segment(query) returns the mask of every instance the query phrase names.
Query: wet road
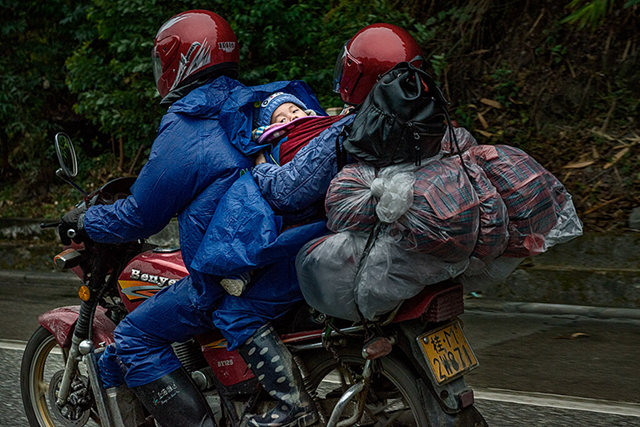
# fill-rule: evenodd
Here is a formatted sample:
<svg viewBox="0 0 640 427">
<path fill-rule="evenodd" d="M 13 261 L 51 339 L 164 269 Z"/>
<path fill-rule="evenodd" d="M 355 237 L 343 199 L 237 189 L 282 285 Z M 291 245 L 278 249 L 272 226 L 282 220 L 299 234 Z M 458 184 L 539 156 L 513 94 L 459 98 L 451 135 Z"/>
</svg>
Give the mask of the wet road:
<svg viewBox="0 0 640 427">
<path fill-rule="evenodd" d="M 476 312 L 467 312 L 462 318 L 465 324 L 465 332 L 480 362 L 480 367 L 467 376 L 467 381 L 476 391 L 476 404 L 491 426 L 640 426 L 640 369 L 636 368 L 640 355 L 640 322 L 632 321 L 596 320 L 573 316 L 550 316 Z M 45 285 L 0 282 L 0 358 L 0 426 L 28 426 L 19 394 L 19 371 L 23 345 L 37 326 L 37 315 L 49 309 L 65 305 L 77 304 L 76 287 L 71 284 Z"/>
</svg>

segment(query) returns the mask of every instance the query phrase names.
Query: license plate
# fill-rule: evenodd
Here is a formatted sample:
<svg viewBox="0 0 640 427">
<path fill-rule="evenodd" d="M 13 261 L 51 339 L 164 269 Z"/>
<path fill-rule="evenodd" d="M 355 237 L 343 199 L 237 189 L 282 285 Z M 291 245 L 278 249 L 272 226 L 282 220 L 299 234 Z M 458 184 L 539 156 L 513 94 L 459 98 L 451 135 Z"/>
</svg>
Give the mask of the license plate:
<svg viewBox="0 0 640 427">
<path fill-rule="evenodd" d="M 465 336 L 458 321 L 434 331 L 431 331 L 418 337 L 417 339 L 438 384 L 442 384 L 478 366 L 478 362 Z"/>
</svg>

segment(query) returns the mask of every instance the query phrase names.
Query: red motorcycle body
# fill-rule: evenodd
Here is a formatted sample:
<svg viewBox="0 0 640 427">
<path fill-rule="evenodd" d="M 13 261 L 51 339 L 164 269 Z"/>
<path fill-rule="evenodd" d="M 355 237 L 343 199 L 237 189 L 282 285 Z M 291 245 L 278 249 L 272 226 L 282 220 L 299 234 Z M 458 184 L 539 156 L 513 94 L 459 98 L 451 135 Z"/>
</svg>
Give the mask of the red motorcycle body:
<svg viewBox="0 0 640 427">
<path fill-rule="evenodd" d="M 118 278 L 118 290 L 126 308 L 129 313 L 147 299 L 165 287 L 171 285 L 188 274 L 179 249 L 167 252 L 146 251 L 133 258 L 125 268 Z"/>
<path fill-rule="evenodd" d="M 118 277 L 118 291 L 127 310 L 131 312 L 147 299 L 165 287 L 171 285 L 188 274 L 179 250 L 171 251 L 146 251 L 133 258 Z M 426 288 L 416 296 L 404 302 L 393 323 L 415 319 L 423 315 L 425 321 L 439 323 L 456 317 L 464 312 L 462 285 L 445 282 Z M 197 337 L 206 360 L 222 385 L 229 387 L 237 385 L 254 377 L 237 351 L 226 350 L 226 341 L 218 330 Z M 79 306 L 57 308 L 39 316 L 39 323 L 50 331 L 62 347 L 68 346 L 74 324 L 78 316 Z M 113 331 L 116 325 L 106 316 L 103 307 L 97 307 L 93 326 L 94 342 L 107 345 L 113 342 Z M 282 338 L 285 343 L 295 343 L 321 338 L 322 329 L 283 334 Z"/>
</svg>

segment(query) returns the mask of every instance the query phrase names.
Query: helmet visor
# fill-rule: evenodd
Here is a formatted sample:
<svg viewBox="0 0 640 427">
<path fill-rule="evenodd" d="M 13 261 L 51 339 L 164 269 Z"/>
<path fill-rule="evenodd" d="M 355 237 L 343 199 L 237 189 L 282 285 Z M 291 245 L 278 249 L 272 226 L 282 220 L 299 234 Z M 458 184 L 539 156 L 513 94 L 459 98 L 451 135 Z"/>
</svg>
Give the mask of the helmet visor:
<svg viewBox="0 0 640 427">
<path fill-rule="evenodd" d="M 362 62 L 352 55 L 347 48 L 348 41 L 343 48 L 336 64 L 334 71 L 334 91 L 341 94 L 341 98 L 348 103 L 352 103 L 351 97 L 363 73 L 363 66 Z"/>
<path fill-rule="evenodd" d="M 159 80 L 162 74 L 162 62 L 159 54 L 158 53 L 156 48 L 155 47 L 152 51 L 152 65 L 155 83 L 157 87 L 157 85 Z"/>
<path fill-rule="evenodd" d="M 345 61 L 347 54 L 347 45 L 349 42 L 348 40 L 343 46 L 339 55 L 337 58 L 336 63 L 334 68 L 333 81 L 333 89 L 335 93 L 340 93 L 340 85 L 342 78 L 342 73 L 343 75 Z"/>
</svg>

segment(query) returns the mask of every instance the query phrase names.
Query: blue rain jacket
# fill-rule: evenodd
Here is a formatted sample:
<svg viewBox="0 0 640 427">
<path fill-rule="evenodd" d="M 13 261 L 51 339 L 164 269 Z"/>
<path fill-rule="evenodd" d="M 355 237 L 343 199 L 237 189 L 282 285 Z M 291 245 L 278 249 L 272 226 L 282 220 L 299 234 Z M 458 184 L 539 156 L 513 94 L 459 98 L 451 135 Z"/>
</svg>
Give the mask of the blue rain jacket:
<svg viewBox="0 0 640 427">
<path fill-rule="evenodd" d="M 261 164 L 254 167 L 252 174 L 247 174 L 237 180 L 223 198 L 204 237 L 202 246 L 192 265 L 195 270 L 212 275 L 237 274 L 252 270 L 259 266 L 294 257 L 302 246 L 314 236 L 318 237 L 326 233 L 325 220 L 306 223 L 283 230 L 284 217 L 290 222 L 303 221 L 323 208 L 323 201 L 330 183 L 337 172 L 336 139 L 342 128 L 353 121 L 354 116 L 350 115 L 338 121 L 312 140 L 296 154 L 292 161 L 282 166 L 271 164 Z"/>
<path fill-rule="evenodd" d="M 190 275 L 152 297 L 125 318 L 114 331 L 116 346 L 100 363 L 105 388 L 117 385 L 119 379 L 134 387 L 149 383 L 178 368 L 180 364 L 171 347 L 171 342 L 179 342 L 217 326 L 227 340 L 229 349 L 233 349 L 247 340 L 259 327 L 283 314 L 296 302 L 302 299 L 294 268 L 295 252 L 307 241 L 325 232 L 324 223 L 315 223 L 279 238 L 282 223 L 257 191 L 251 194 L 230 193 L 222 204 L 223 197 L 235 181 L 251 168 L 254 160 L 247 156 L 267 147 L 257 145 L 250 139 L 254 103 L 277 91 L 292 93 L 319 114 L 325 114 L 307 85 L 302 82 L 279 82 L 248 88 L 231 79 L 222 77 L 194 90 L 172 105 L 162 121 L 148 161 L 132 188 L 132 195 L 111 205 L 90 207 L 85 217 L 85 229 L 90 237 L 98 242 L 117 243 L 147 237 L 161 230 L 174 215 L 178 215 L 182 256 Z M 248 287 L 240 297 L 229 296 L 219 285 L 220 276 L 231 275 L 224 269 L 198 268 L 197 260 L 206 259 L 211 255 L 212 236 L 206 240 L 204 235 L 218 224 L 230 224 L 233 214 L 236 226 L 250 236 L 241 244 L 253 247 L 248 252 L 262 255 L 251 260 L 239 257 L 237 262 L 245 269 L 256 270 Z M 229 211 L 235 197 L 261 199 L 251 215 Z M 267 224 L 261 239 L 255 239 L 254 226 L 246 217 L 256 218 L 261 224 Z M 251 174 L 245 174 L 245 180 L 250 180 Z"/>
<path fill-rule="evenodd" d="M 212 302 L 207 293 L 207 285 L 219 283 L 219 279 L 192 268 L 192 262 L 199 252 L 208 255 L 208 243 L 203 244 L 203 238 L 222 197 L 236 180 L 253 166 L 253 159 L 248 156 L 264 148 L 251 140 L 253 105 L 275 91 L 290 92 L 321 116 L 326 114 L 307 85 L 301 81 L 276 82 L 254 87 L 247 87 L 227 77 L 220 77 L 215 80 L 194 90 L 172 105 L 162 120 L 148 160 L 132 188 L 132 195 L 111 205 L 94 206 L 88 209 L 84 222 L 85 230 L 93 240 L 106 243 L 120 243 L 148 237 L 162 230 L 174 215 L 178 216 L 182 257 L 192 277 L 193 287 L 190 297 L 196 307 L 209 306 Z M 221 276 L 228 273 L 220 271 Z"/>
<path fill-rule="evenodd" d="M 288 213 L 303 210 L 314 203 L 323 202 L 330 182 L 337 173 L 336 146 L 336 139 L 343 128 L 353 122 L 355 115 L 351 114 L 334 123 L 300 150 L 290 162 L 282 166 L 267 163 L 258 165 L 253 169 L 252 174 L 265 200 L 277 211 Z"/>
<path fill-rule="evenodd" d="M 304 243 L 325 233 L 324 220 L 282 231 L 283 222 L 263 197 L 251 174 L 246 173 L 254 161 L 247 156 L 267 147 L 251 143 L 252 105 L 273 92 L 282 90 L 292 93 L 320 114 L 324 113 L 308 87 L 302 82 L 279 82 L 247 89 L 236 81 L 221 77 L 213 82 L 195 90 L 173 105 L 163 119 L 149 159 L 133 187 L 131 196 L 112 205 L 91 207 L 85 216 L 85 228 L 90 237 L 97 241 L 115 243 L 146 237 L 162 229 L 174 214 L 178 214 L 183 259 L 190 273 L 188 277 L 161 291 L 130 314 L 115 329 L 116 350 L 100 361 L 105 387 L 118 385 L 118 379 L 125 379 L 130 388 L 146 384 L 178 368 L 180 363 L 169 345 L 217 326 L 227 339 L 230 350 L 244 342 L 263 324 L 283 314 L 296 302 L 302 299 L 294 267 L 295 254 Z M 331 178 L 335 173 L 335 129 L 329 129 L 326 138 L 313 141 L 304 149 L 307 154 L 293 163 L 299 165 L 287 175 L 269 174 L 260 175 L 264 181 L 292 178 L 303 185 L 286 184 L 284 188 L 294 187 L 296 191 L 286 191 L 286 197 L 304 197 L 303 201 L 291 202 L 292 209 L 323 198 Z M 218 284 L 219 277 L 256 269 L 248 289 L 239 298 L 226 294 Z M 309 185 L 306 175 L 316 173 L 322 184 L 318 186 Z M 326 156 L 330 161 L 320 161 L 315 172 L 316 156 Z M 126 374 L 121 378 L 123 370 L 118 360 L 126 366 Z"/>
</svg>

